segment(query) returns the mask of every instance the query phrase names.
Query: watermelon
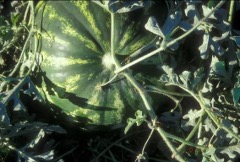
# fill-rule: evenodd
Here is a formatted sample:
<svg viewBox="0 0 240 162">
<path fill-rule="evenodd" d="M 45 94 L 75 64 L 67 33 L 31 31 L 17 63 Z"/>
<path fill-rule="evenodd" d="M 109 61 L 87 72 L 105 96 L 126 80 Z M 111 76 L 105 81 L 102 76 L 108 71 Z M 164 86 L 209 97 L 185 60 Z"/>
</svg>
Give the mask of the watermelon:
<svg viewBox="0 0 240 162">
<path fill-rule="evenodd" d="M 48 1 L 46 2 L 40 2 L 37 6 L 36 19 L 36 25 L 40 33 L 38 44 L 38 49 L 39 53 L 38 57 L 40 66 L 39 75 L 41 74 L 39 81 L 38 89 L 47 102 L 61 109 L 63 113 L 76 119 L 87 119 L 84 124 L 86 127 L 90 125 L 103 126 L 113 125 L 125 123 L 127 118 L 131 116 L 136 110 L 143 110 L 145 109 L 141 99 L 137 92 L 124 76 L 120 74 L 116 76 L 114 72 L 115 68 L 110 52 L 111 47 L 110 43 L 111 33 L 111 14 L 97 4 L 90 1 Z M 149 16 L 149 9 L 138 9 L 128 13 L 115 13 L 115 36 L 114 47 L 117 57 L 123 65 L 128 56 L 153 40 L 155 36 L 145 30 L 144 26 Z M 143 64 L 138 68 L 129 70 L 136 78 L 141 83 L 148 81 L 150 83 L 152 79 L 157 77 L 152 75 L 153 71 L 157 69 L 155 65 L 148 69 Z M 144 74 L 139 71 L 146 70 Z M 105 85 L 103 85 L 111 80 L 113 81 Z"/>
</svg>

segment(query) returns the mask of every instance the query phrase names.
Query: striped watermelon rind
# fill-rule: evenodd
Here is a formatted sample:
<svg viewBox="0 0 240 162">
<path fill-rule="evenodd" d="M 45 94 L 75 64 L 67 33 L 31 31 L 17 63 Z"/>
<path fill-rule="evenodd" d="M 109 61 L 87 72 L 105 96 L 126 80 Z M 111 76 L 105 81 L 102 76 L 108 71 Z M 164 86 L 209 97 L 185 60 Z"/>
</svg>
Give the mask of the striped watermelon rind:
<svg viewBox="0 0 240 162">
<path fill-rule="evenodd" d="M 137 92 L 123 76 L 119 75 L 114 82 L 103 87 L 100 86 L 114 77 L 114 67 L 111 62 L 110 51 L 110 28 L 111 24 L 110 13 L 91 1 L 49 1 L 45 2 L 41 2 L 37 5 L 36 24 L 41 33 L 39 49 L 39 57 L 43 61 L 40 63 L 41 71 L 41 85 L 39 85 L 39 90 L 47 101 L 62 109 L 64 113 L 75 118 L 84 118 L 88 119 L 86 125 L 112 125 L 125 122 L 127 117 L 139 109 L 144 109 L 141 98 Z M 120 14 L 116 14 L 116 19 L 115 40 L 114 45 L 116 50 L 116 54 L 121 58 L 125 58 L 138 49 L 149 43 L 153 39 L 153 35 L 144 30 L 142 22 L 148 18 L 143 9 L 135 12 Z M 134 14 L 139 16 L 134 18 Z"/>
</svg>

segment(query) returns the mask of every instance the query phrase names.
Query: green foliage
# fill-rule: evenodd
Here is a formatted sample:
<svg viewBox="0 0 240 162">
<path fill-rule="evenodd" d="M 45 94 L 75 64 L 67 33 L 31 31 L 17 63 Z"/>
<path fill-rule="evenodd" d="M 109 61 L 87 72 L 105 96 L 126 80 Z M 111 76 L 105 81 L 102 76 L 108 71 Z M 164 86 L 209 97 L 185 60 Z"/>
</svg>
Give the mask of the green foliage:
<svg viewBox="0 0 240 162">
<path fill-rule="evenodd" d="M 127 122 L 127 126 L 125 128 L 124 133 L 126 134 L 131 127 L 135 124 L 138 126 L 139 126 L 143 123 L 142 122 L 146 120 L 145 118 L 147 117 L 144 115 L 143 115 L 142 111 L 138 110 L 135 114 L 136 119 L 135 117 L 135 119 L 131 118 L 128 118 Z"/>
<path fill-rule="evenodd" d="M 28 75 L 21 78 L 19 74 L 13 77 L 14 72 L 8 72 L 8 70 L 18 71 L 19 66 L 6 68 L 7 64 L 12 64 L 11 59 L 7 60 L 6 58 L 11 58 L 19 55 L 18 52 L 23 50 L 22 55 L 27 51 L 26 47 L 22 47 L 22 40 L 29 42 L 25 40 L 25 32 L 23 32 L 23 18 L 21 17 L 22 13 L 16 14 L 14 10 L 11 15 L 11 22 L 6 17 L 2 16 L 0 18 L 0 45 L 1 49 L 0 54 L 0 73 L 1 71 L 0 79 L 1 89 L 0 96 L 0 161 L 47 161 L 51 161 L 56 158 L 56 153 L 53 146 L 58 143 L 49 138 L 52 133 L 66 134 L 65 130 L 59 126 L 55 125 L 50 125 L 46 123 L 35 121 L 33 119 L 28 112 L 30 110 L 25 105 L 23 100 L 20 96 L 24 95 L 31 96 L 31 100 L 37 100 L 41 103 L 42 98 Z M 22 8 L 26 9 L 26 6 L 32 3 L 23 3 Z M 17 1 L 14 5 L 20 5 Z M 23 35 L 19 36 L 20 31 Z M 15 61 L 21 61 L 16 59 Z M 42 150 L 38 149 L 42 147 Z"/>
<path fill-rule="evenodd" d="M 13 37 L 13 30 L 11 29 L 11 25 L 4 19 L 5 18 L 1 16 L 0 19 L 0 27 L 1 25 L 0 32 L 0 41 L 1 49 L 7 48 L 5 47 L 9 44 Z"/>
<path fill-rule="evenodd" d="M 106 1 L 99 0 L 95 1 L 92 1 L 97 4 L 103 8 L 109 11 L 109 12 L 116 13 L 124 13 L 132 11 L 140 8 L 147 7 L 148 7 L 154 3 L 155 2 L 143 0 L 143 1 L 134 0 L 132 1 L 112 0 Z"/>
<path fill-rule="evenodd" d="M 84 151 L 80 148 L 77 153 L 82 155 L 86 152 L 90 153 L 92 161 L 129 161 L 130 154 L 134 161 L 148 160 L 165 161 L 186 161 L 219 162 L 236 160 L 240 153 L 239 137 L 240 113 L 240 80 L 239 63 L 240 59 L 239 44 L 239 31 L 233 30 L 230 17 L 233 13 L 233 3 L 240 7 L 239 2 L 231 1 L 164 1 L 169 12 L 162 25 L 159 15 L 149 14 L 149 8 L 158 5 L 158 1 L 135 0 L 131 1 L 112 0 L 106 1 L 99 0 L 92 2 L 88 1 L 85 7 L 83 2 L 78 6 L 66 1 L 61 3 L 47 2 L 39 2 L 36 9 L 32 1 L 17 3 L 21 6 L 25 6 L 26 12 L 16 12 L 11 14 L 10 23 L 3 17 L 0 18 L 0 41 L 1 51 L 0 64 L 5 70 L 1 70 L 0 119 L 0 156 L 13 150 L 17 154 L 16 161 L 50 161 L 64 159 L 64 155 L 71 153 L 75 156 L 74 151 L 78 146 L 72 144 L 70 151 L 64 150 L 65 154 L 58 157 L 56 143 L 49 135 L 54 134 L 66 134 L 72 138 L 77 138 L 71 135 L 76 133 L 79 138 L 83 138 L 83 134 L 77 129 L 66 130 L 59 126 L 41 122 L 31 118 L 28 111 L 35 106 L 31 105 L 26 106 L 21 96 L 25 95 L 29 96 L 34 100 L 51 102 L 60 106 L 67 113 L 71 104 L 77 105 L 76 110 L 84 105 L 86 109 L 113 108 L 124 110 L 128 113 L 125 129 L 113 130 L 108 128 L 123 128 L 120 126 L 108 127 L 105 122 L 104 137 L 98 137 L 93 132 L 84 146 Z M 17 46 L 21 51 L 13 53 L 20 58 L 12 61 L 12 67 L 6 67 L 6 57 L 11 55 L 11 49 Z M 15 41 L 20 39 L 17 34 L 20 28 L 26 28 L 29 32 L 20 46 Z M 128 15 L 141 10 L 146 11 L 141 20 L 135 18 L 129 24 Z M 111 118 L 110 124 L 114 124 L 118 117 L 108 113 L 106 119 Z M 51 104 L 43 104 L 48 106 L 50 113 L 58 114 Z M 47 16 L 42 19 L 43 14 L 39 14 L 45 4 Z M 94 119 L 91 115 L 98 115 L 95 110 L 83 117 Z M 66 68 L 62 63 L 63 59 L 58 58 L 63 55 L 69 56 L 67 62 L 64 57 Z M 135 117 L 131 116 L 129 107 L 135 108 Z M 50 141 L 42 145 L 41 152 L 36 148 L 45 140 Z M 82 87 L 74 91 L 68 91 L 81 83 Z M 77 79 L 82 81 L 76 83 L 72 76 L 77 76 L 81 74 Z M 57 122 L 61 120 L 65 121 L 59 114 Z M 74 29 L 81 35 L 74 35 Z M 117 114 L 121 116 L 123 112 L 118 110 Z M 100 130 L 93 126 L 91 130 Z M 24 137 L 27 141 L 18 141 Z M 130 34 L 123 35 L 130 29 Z M 75 59 L 75 53 L 80 60 Z M 32 80 L 36 75 L 37 81 Z M 49 77 L 57 75 L 55 79 Z"/>
<path fill-rule="evenodd" d="M 38 160 L 50 161 L 54 159 L 54 154 L 53 145 L 45 145 L 45 150 L 39 153 L 35 152 L 34 154 L 28 150 L 39 148 L 39 143 L 44 140 L 46 135 L 54 132 L 61 133 L 67 133 L 64 129 L 58 126 L 53 125 L 49 125 L 45 123 L 39 122 L 32 122 L 26 108 L 19 97 L 21 92 L 28 95 L 33 96 L 33 99 L 36 100 L 42 101 L 42 99 L 29 77 L 27 77 L 20 79 L 14 79 L 14 81 L 9 81 L 10 84 L 17 82 L 13 89 L 7 91 L 0 94 L 1 98 L 0 109 L 1 116 L 0 123 L 1 130 L 0 131 L 1 143 L 1 147 L 16 151 L 17 155 L 17 161 L 22 159 L 28 161 L 40 161 Z M 22 141 L 15 145 L 21 145 L 17 146 L 10 144 L 14 141 L 20 139 L 24 137 L 29 137 L 27 138 L 31 140 Z"/>
<path fill-rule="evenodd" d="M 188 71 L 184 71 L 180 74 L 178 75 L 175 73 L 174 72 L 173 68 L 164 65 L 165 66 L 162 66 L 163 71 L 167 74 L 163 74 L 160 79 L 161 82 L 166 82 L 167 84 L 171 84 L 181 86 L 192 91 L 198 91 L 199 89 L 198 84 L 200 84 L 205 74 L 204 75 L 203 70 L 204 69 L 200 68 L 193 73 L 192 73 Z"/>
<path fill-rule="evenodd" d="M 183 116 L 183 119 L 187 121 L 185 122 L 183 121 L 182 123 L 185 128 L 186 126 L 186 128 L 190 126 L 193 127 L 197 124 L 197 121 L 196 121 L 201 115 L 202 117 L 202 110 L 190 109 L 188 113 L 187 114 Z"/>
</svg>

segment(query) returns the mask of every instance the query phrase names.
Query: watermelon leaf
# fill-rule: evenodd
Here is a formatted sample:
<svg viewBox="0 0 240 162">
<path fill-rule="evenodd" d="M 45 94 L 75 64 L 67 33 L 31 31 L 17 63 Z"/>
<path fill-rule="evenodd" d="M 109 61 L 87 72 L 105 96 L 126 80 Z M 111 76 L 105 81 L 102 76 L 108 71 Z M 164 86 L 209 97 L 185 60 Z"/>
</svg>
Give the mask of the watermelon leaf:
<svg viewBox="0 0 240 162">
<path fill-rule="evenodd" d="M 237 145 L 226 147 L 224 150 L 220 151 L 220 153 L 228 155 L 230 159 L 234 159 L 236 156 L 240 154 L 240 146 L 238 143 Z"/>
<path fill-rule="evenodd" d="M 136 110 L 135 117 L 137 118 L 134 119 L 132 118 L 128 118 L 127 122 L 127 126 L 125 128 L 124 133 L 126 134 L 133 125 L 136 124 L 138 126 L 139 126 L 143 123 L 142 122 L 146 120 L 146 115 L 143 115 L 142 111 L 138 110 L 137 112 Z"/>
<path fill-rule="evenodd" d="M 94 1 L 93 2 L 113 13 L 124 13 L 128 12 L 141 8 L 145 7 L 149 7 L 153 2 L 150 1 L 134 0 L 129 1 L 111 0 L 104 1 L 98 0 Z"/>
<path fill-rule="evenodd" d="M 127 1 L 120 1 L 110 0 L 109 4 L 108 5 L 111 12 L 116 13 L 124 13 L 128 12 L 141 8 L 148 6 L 149 6 L 153 3 L 150 1 L 135 0 Z"/>
<path fill-rule="evenodd" d="M 200 117 L 201 117 L 203 113 L 202 110 L 190 109 L 187 114 L 183 116 L 184 121 L 183 119 L 182 123 L 182 127 L 187 130 L 189 129 L 189 126 L 194 127 L 196 124 L 196 120 Z"/>
<path fill-rule="evenodd" d="M 234 87 L 232 91 L 233 101 L 235 105 L 239 103 L 240 101 L 240 87 L 235 87 L 235 89 Z"/>
<path fill-rule="evenodd" d="M 156 21 L 155 17 L 151 16 L 151 18 L 150 16 L 146 24 L 145 25 L 145 29 L 163 38 L 165 38 L 165 36 L 162 31 L 158 24 L 157 19 Z"/>
<path fill-rule="evenodd" d="M 184 11 L 186 16 L 190 18 L 191 19 L 193 19 L 196 15 L 197 17 L 197 12 L 196 5 L 194 4 L 190 4 L 188 5 L 187 5 L 186 9 Z"/>
<path fill-rule="evenodd" d="M 166 74 L 163 74 L 160 78 L 160 82 L 171 83 L 175 84 L 190 90 L 192 91 L 196 91 L 197 89 L 201 89 L 201 82 L 205 75 L 202 67 L 198 69 L 193 73 L 188 71 L 184 71 L 179 75 L 178 75 L 172 70 L 175 70 L 167 65 L 162 66 L 162 68 Z"/>
<path fill-rule="evenodd" d="M 203 59 L 207 59 L 209 55 L 209 49 L 208 51 L 209 47 L 209 41 L 210 43 L 209 38 L 210 38 L 209 33 L 205 32 L 203 36 L 202 46 L 201 44 L 198 49 L 199 49 L 201 58 Z"/>
<path fill-rule="evenodd" d="M 215 147 L 211 145 L 206 151 L 207 152 L 204 152 L 203 156 L 204 156 L 202 161 L 205 162 L 211 161 L 216 162 L 224 162 L 224 159 L 220 159 L 216 154 L 216 148 Z"/>
<path fill-rule="evenodd" d="M 13 112 L 26 113 L 26 108 L 19 97 L 19 95 L 21 92 L 22 91 L 26 94 L 31 95 L 29 96 L 34 96 L 34 99 L 36 99 L 41 102 L 43 100 L 41 96 L 37 90 L 35 86 L 30 79 L 29 75 L 25 77 L 20 79 L 7 79 L 8 84 L 9 83 L 14 82 L 18 82 L 16 86 L 12 89 L 8 91 L 1 93 L 1 103 L 0 112 L 2 113 L 1 122 L 3 122 L 4 125 L 8 125 L 10 124 L 10 120 L 14 120 L 9 118 L 9 113 L 13 113 L 7 108 L 10 102 L 13 102 L 11 110 L 13 110 Z"/>
<path fill-rule="evenodd" d="M 231 39 L 235 42 L 238 47 L 240 47 L 240 36 L 232 36 Z"/>
<path fill-rule="evenodd" d="M 164 37 L 170 38 L 170 36 L 172 32 L 179 24 L 182 18 L 182 16 L 181 12 L 176 11 L 175 13 L 171 13 L 167 18 L 162 28 L 163 34 L 166 36 Z"/>
<path fill-rule="evenodd" d="M 224 62 L 219 60 L 216 56 L 213 56 L 212 59 L 210 68 L 210 72 L 209 76 L 211 77 L 211 76 L 215 77 L 214 76 L 218 78 L 218 79 L 223 81 L 224 83 L 228 85 L 232 85 L 232 81 L 230 77 L 228 76 L 231 76 L 231 71 L 227 71 L 226 68 L 226 66 Z"/>
</svg>

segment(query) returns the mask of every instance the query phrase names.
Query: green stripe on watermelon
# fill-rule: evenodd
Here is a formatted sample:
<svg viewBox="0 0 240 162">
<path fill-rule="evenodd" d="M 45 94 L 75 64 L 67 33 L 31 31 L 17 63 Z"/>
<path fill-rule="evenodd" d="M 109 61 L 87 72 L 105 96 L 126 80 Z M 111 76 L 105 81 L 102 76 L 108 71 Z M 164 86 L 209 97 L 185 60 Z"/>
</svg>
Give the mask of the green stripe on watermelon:
<svg viewBox="0 0 240 162">
<path fill-rule="evenodd" d="M 135 111 L 140 109 L 145 110 L 142 101 L 139 95 L 126 79 L 121 76 L 117 77 L 112 84 L 102 87 L 100 86 L 114 77 L 114 66 L 111 65 L 111 57 L 108 57 L 110 50 L 110 40 L 111 36 L 110 21 L 110 13 L 91 1 L 49 1 L 45 2 L 40 2 L 37 7 L 36 24 L 42 34 L 40 41 L 40 54 L 43 59 L 40 65 L 43 73 L 42 78 L 42 84 L 39 89 L 49 102 L 55 105 L 61 109 L 67 114 L 75 118 L 80 117 L 90 119 L 86 125 L 107 125 L 120 124 L 126 122 L 126 118 L 132 115 Z M 148 18 L 143 9 L 137 11 L 137 18 L 130 13 L 120 14 L 116 14 L 116 23 L 115 44 L 116 54 L 124 56 L 128 56 L 135 51 L 153 40 L 153 35 L 144 30 L 142 18 Z M 154 69 L 148 69 L 151 71 Z M 153 78 L 149 78 L 151 81 Z"/>
</svg>

